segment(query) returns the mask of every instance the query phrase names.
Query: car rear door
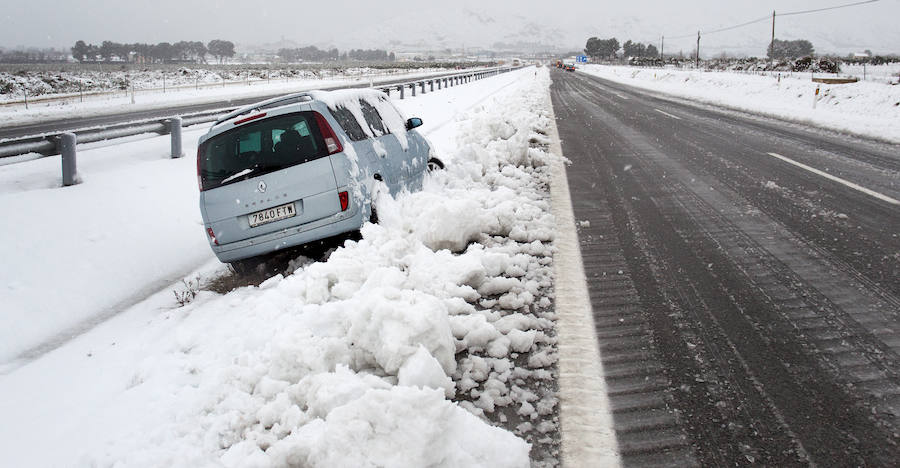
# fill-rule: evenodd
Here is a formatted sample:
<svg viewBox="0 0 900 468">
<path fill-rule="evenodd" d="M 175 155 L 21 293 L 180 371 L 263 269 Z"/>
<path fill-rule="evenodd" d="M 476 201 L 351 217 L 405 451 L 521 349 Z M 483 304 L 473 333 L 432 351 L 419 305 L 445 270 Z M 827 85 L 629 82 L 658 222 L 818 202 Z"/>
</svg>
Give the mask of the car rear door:
<svg viewBox="0 0 900 468">
<path fill-rule="evenodd" d="M 201 205 L 220 245 L 247 239 L 330 216 L 341 211 L 333 168 L 313 112 L 299 112 L 261 120 L 216 136 L 203 143 L 197 152 L 202 186 Z M 288 143 L 288 134 L 295 137 Z"/>
</svg>

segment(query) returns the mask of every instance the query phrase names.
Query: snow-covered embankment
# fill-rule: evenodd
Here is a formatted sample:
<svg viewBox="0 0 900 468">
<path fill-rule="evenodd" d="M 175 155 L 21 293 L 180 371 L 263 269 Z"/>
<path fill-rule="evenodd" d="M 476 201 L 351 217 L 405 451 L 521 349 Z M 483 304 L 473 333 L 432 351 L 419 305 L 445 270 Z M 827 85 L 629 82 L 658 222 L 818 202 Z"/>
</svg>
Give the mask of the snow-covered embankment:
<svg viewBox="0 0 900 468">
<path fill-rule="evenodd" d="M 726 72 L 712 72 L 597 65 L 588 65 L 582 68 L 584 72 L 609 80 L 700 102 L 864 136 L 900 144 L 900 86 L 891 85 L 889 81 L 864 81 L 848 84 L 823 84 L 812 82 L 810 73 L 784 74 L 780 77 Z M 814 109 L 813 100 L 817 101 Z"/>
<path fill-rule="evenodd" d="M 308 263 L 287 277 L 276 276 L 255 287 L 241 288 L 224 295 L 202 290 L 190 304 L 151 315 L 141 335 L 128 339 L 156 341 L 121 343 L 92 354 L 99 374 L 105 360 L 118 365 L 124 345 L 137 359 L 126 381 L 103 379 L 105 398 L 76 413 L 92 415 L 84 420 L 61 422 L 78 444 L 62 454 L 10 453 L 13 462 L 45 457 L 39 465 L 78 460 L 86 464 L 134 466 L 373 466 L 529 466 L 529 455 L 553 464 L 556 448 L 555 347 L 550 296 L 554 227 L 549 205 L 549 154 L 538 147 L 546 143 L 548 74 L 526 72 L 493 98 L 431 135 L 449 169 L 428 179 L 424 191 L 378 202 L 380 225 L 366 225 L 360 242 L 348 242 L 323 262 Z M 537 450 L 512 432 L 490 425 L 486 419 L 507 426 L 536 445 Z M 21 444 L 6 438 L 19 451 L 36 441 Z"/>
</svg>

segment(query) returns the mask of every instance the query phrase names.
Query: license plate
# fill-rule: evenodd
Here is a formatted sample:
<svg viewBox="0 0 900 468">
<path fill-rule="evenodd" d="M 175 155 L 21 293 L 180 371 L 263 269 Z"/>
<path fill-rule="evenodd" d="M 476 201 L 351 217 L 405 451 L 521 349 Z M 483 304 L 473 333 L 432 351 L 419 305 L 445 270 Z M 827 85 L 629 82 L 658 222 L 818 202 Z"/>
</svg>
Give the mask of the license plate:
<svg viewBox="0 0 900 468">
<path fill-rule="evenodd" d="M 249 215 L 249 223 L 250 227 L 254 227 L 292 217 L 296 215 L 295 204 L 293 203 L 287 203 L 289 204 L 282 205 L 257 212 L 253 213 Z"/>
</svg>

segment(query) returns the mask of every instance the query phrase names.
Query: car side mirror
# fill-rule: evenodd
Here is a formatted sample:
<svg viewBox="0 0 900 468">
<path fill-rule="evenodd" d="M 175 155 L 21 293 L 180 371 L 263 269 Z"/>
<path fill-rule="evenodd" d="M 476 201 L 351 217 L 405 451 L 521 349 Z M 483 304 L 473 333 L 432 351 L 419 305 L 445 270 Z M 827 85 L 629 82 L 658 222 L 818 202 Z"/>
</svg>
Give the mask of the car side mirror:
<svg viewBox="0 0 900 468">
<path fill-rule="evenodd" d="M 406 125 L 406 129 L 409 130 L 416 128 L 424 124 L 421 118 L 415 118 L 415 117 L 407 120 Z"/>
</svg>

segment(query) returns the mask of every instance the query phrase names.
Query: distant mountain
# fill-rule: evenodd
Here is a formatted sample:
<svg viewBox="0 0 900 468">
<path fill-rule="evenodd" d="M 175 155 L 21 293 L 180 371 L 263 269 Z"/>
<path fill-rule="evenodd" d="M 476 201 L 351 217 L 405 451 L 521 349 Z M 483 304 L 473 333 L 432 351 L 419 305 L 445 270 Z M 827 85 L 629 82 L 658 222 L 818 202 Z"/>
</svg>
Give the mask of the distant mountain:
<svg viewBox="0 0 900 468">
<path fill-rule="evenodd" d="M 708 57 L 722 54 L 764 56 L 771 37 L 771 22 L 762 7 L 744 5 L 737 11 L 731 7 L 707 12 L 671 5 L 651 8 L 593 4 L 571 10 L 545 2 L 527 7 L 524 0 L 521 8 L 503 8 L 484 1 L 458 0 L 452 3 L 426 6 L 413 5 L 399 14 L 392 12 L 350 28 L 332 28 L 327 32 L 316 34 L 313 44 L 287 39 L 275 44 L 279 47 L 296 47 L 312 44 L 322 48 L 338 47 L 343 50 L 354 48 L 380 48 L 400 52 L 436 51 L 453 49 L 531 52 L 581 50 L 589 37 L 618 38 L 621 43 L 629 40 L 663 46 L 667 53 L 692 53 L 696 44 L 696 30 L 701 29 L 701 54 Z M 784 40 L 809 39 L 818 53 L 845 54 L 869 49 L 879 53 L 900 53 L 900 28 L 895 27 L 896 20 L 879 13 L 876 8 L 861 8 L 809 15 L 776 17 L 776 37 Z M 749 21 L 755 15 L 760 22 L 729 31 L 706 33 Z M 665 45 L 660 43 L 665 34 Z"/>
<path fill-rule="evenodd" d="M 332 37 L 330 42 L 340 48 L 386 48 L 405 51 L 455 49 L 515 49 L 523 51 L 536 50 L 557 50 L 567 43 L 581 42 L 580 38 L 569 37 L 563 28 L 550 24 L 543 24 L 520 14 L 492 14 L 484 10 L 476 11 L 468 8 L 448 9 L 442 7 L 412 11 Z"/>
</svg>

